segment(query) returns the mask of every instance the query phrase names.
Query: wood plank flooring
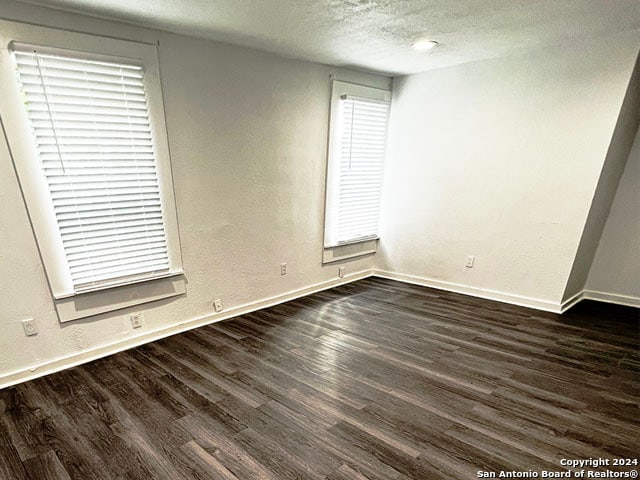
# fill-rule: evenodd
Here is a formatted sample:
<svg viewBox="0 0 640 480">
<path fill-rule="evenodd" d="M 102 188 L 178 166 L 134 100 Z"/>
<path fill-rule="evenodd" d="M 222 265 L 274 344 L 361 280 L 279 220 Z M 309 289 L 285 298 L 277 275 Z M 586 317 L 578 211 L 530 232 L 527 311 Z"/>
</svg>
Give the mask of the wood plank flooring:
<svg viewBox="0 0 640 480">
<path fill-rule="evenodd" d="M 478 471 L 545 470 L 564 471 L 559 459 L 639 458 L 640 368 L 638 310 L 588 302 L 561 316 L 435 290 L 371 278 L 172 337 L 0 391 L 0 479 L 326 479 L 330 480 L 475 479 Z"/>
</svg>

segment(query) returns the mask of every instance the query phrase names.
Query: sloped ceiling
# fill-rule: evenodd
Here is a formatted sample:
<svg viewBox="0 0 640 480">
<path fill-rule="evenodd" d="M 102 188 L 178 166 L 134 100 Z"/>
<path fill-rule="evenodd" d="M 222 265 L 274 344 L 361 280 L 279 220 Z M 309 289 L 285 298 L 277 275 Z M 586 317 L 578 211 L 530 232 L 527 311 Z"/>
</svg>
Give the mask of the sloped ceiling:
<svg viewBox="0 0 640 480">
<path fill-rule="evenodd" d="M 578 42 L 588 36 L 601 35 L 640 27 L 640 2 L 635 0 L 340 0 L 42 0 L 31 3 L 128 22 L 259 49 L 311 61 L 396 75 L 407 74 L 569 42 Z M 441 45 L 427 53 L 416 52 L 410 48 L 411 43 L 422 37 L 435 38 Z"/>
</svg>

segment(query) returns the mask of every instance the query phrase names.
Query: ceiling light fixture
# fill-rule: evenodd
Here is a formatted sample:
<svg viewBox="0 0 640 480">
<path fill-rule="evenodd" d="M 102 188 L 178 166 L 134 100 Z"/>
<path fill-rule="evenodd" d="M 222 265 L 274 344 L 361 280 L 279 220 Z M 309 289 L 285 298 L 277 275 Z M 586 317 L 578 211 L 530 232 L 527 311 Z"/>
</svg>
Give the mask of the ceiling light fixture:
<svg viewBox="0 0 640 480">
<path fill-rule="evenodd" d="M 412 44 L 413 49 L 417 50 L 422 52 L 430 50 L 439 44 L 437 41 L 425 39 L 420 39 L 422 40 L 418 40 Z"/>
</svg>

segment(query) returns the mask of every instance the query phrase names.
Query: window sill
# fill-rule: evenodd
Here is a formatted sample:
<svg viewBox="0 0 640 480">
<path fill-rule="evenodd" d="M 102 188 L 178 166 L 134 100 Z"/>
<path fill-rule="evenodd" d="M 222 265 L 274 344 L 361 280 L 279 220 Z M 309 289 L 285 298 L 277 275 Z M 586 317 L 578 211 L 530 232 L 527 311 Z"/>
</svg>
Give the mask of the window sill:
<svg viewBox="0 0 640 480">
<path fill-rule="evenodd" d="M 54 300 L 58 316 L 61 323 L 93 316 L 118 310 L 154 301 L 181 295 L 186 293 L 186 280 L 184 275 L 166 277 L 149 280 L 141 283 L 137 283 L 96 291 L 88 292 L 64 298 Z"/>
<path fill-rule="evenodd" d="M 378 240 L 376 238 L 355 243 L 323 248 L 323 257 L 322 264 L 328 264 L 361 256 L 368 255 L 376 253 Z"/>
<path fill-rule="evenodd" d="M 162 279 L 170 277 L 176 277 L 184 275 L 184 271 L 180 270 L 150 276 L 149 274 L 145 274 L 126 280 L 115 283 L 109 283 L 98 286 L 85 287 L 84 289 L 79 289 L 74 293 L 57 296 L 54 298 L 57 300 L 61 300 L 66 298 L 75 297 L 89 293 L 94 293 L 121 287 L 132 286 L 147 283 L 158 279 Z"/>
</svg>

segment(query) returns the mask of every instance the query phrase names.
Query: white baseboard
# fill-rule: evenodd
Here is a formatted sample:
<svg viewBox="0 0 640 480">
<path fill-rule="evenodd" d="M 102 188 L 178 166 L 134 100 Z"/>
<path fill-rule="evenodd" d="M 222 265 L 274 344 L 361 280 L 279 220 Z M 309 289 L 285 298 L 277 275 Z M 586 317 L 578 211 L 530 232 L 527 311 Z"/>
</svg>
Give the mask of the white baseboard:
<svg viewBox="0 0 640 480">
<path fill-rule="evenodd" d="M 633 307 L 640 308 L 640 298 L 612 293 L 589 290 L 582 290 L 567 300 L 561 303 L 486 289 L 482 289 L 466 285 L 442 281 L 426 277 L 422 277 L 383 270 L 373 270 L 373 276 L 395 280 L 407 283 L 439 289 L 502 302 L 554 313 L 564 313 L 582 300 L 586 299 Z"/>
<path fill-rule="evenodd" d="M 597 291 L 585 289 L 574 295 L 574 296 L 562 303 L 562 313 L 566 312 L 569 309 L 582 300 L 591 300 L 614 304 L 631 307 L 640 308 L 640 298 L 638 297 L 606 292 Z"/>
<path fill-rule="evenodd" d="M 555 313 L 563 313 L 581 300 L 588 299 L 640 308 L 640 298 L 610 293 L 586 290 L 580 292 L 561 304 L 539 299 L 427 278 L 393 272 L 373 269 L 354 273 L 343 278 L 339 278 L 323 282 L 232 308 L 219 314 L 211 314 L 190 319 L 176 324 L 145 332 L 140 335 L 124 339 L 51 360 L 6 374 L 0 376 L 0 389 L 82 364 L 141 345 L 202 326 L 214 323 L 269 307 L 341 285 L 373 276 L 472 296 Z"/>
<path fill-rule="evenodd" d="M 82 364 L 135 347 L 179 333 L 266 308 L 314 293 L 369 277 L 372 273 L 371 269 L 354 273 L 344 277 L 323 282 L 250 303 L 234 307 L 218 314 L 210 314 L 194 318 L 175 324 L 144 332 L 140 335 L 120 340 L 69 355 L 54 359 L 0 376 L 0 389 Z"/>
<path fill-rule="evenodd" d="M 640 308 L 640 297 L 629 296 L 625 295 L 589 290 L 584 290 L 582 298 L 626 306 Z"/>
<path fill-rule="evenodd" d="M 411 275 L 388 271 L 378 270 L 373 270 L 373 276 L 395 280 L 412 284 L 424 286 L 438 289 L 506 303 L 554 313 L 561 313 L 561 307 L 560 303 L 493 290 L 474 287 L 466 285 L 443 281 L 430 278 Z"/>
<path fill-rule="evenodd" d="M 561 303 L 560 313 L 564 313 L 585 298 L 584 294 L 584 290 L 577 293 L 565 301 Z"/>
</svg>

